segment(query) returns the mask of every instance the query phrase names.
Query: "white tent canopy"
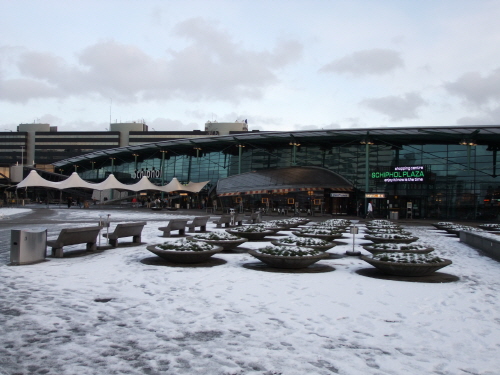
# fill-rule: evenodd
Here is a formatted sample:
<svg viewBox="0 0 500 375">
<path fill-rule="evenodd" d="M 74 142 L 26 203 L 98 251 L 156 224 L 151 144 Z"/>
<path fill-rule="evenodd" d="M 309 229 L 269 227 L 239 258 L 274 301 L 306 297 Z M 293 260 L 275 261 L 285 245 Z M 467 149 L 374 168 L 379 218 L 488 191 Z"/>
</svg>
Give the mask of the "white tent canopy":
<svg viewBox="0 0 500 375">
<path fill-rule="evenodd" d="M 155 185 L 148 180 L 144 175 L 139 182 L 131 185 L 124 184 L 118 181 L 113 174 L 110 174 L 107 179 L 99 183 L 92 183 L 85 181 L 75 172 L 66 180 L 58 182 L 49 181 L 43 178 L 33 169 L 26 178 L 17 185 L 17 188 L 34 187 L 44 187 L 57 189 L 59 190 L 71 188 L 84 188 L 102 191 L 110 189 L 125 190 L 139 192 L 137 191 L 152 190 L 164 192 L 183 191 L 197 193 L 210 181 L 195 183 L 191 182 L 187 185 L 183 185 L 174 177 L 170 183 L 164 186 L 159 186 Z"/>
</svg>

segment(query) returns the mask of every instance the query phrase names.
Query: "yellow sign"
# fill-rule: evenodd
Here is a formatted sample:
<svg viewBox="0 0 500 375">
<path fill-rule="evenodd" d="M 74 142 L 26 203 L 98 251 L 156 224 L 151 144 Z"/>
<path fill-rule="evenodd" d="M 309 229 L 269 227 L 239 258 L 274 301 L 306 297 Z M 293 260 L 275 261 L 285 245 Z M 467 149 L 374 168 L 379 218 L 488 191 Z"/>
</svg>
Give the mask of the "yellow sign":
<svg viewBox="0 0 500 375">
<path fill-rule="evenodd" d="M 386 198 L 386 194 L 384 193 L 365 193 L 365 198 Z"/>
</svg>

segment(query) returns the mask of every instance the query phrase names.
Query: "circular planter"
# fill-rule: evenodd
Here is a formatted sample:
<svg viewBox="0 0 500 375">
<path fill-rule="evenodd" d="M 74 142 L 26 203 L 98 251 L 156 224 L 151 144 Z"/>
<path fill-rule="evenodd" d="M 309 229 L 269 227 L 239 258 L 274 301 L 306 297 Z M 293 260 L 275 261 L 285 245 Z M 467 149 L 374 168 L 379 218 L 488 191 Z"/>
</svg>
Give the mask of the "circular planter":
<svg viewBox="0 0 500 375">
<path fill-rule="evenodd" d="M 326 251 L 330 249 L 335 246 L 336 246 L 336 244 L 332 242 L 330 242 L 326 245 L 310 245 L 296 244 L 290 243 L 280 242 L 280 240 L 274 240 L 270 242 L 276 246 L 296 246 L 305 247 L 316 250 L 321 251 Z"/>
<path fill-rule="evenodd" d="M 445 231 L 450 234 L 453 234 L 459 237 L 460 235 L 460 231 L 464 231 L 480 233 L 485 233 L 485 230 L 471 226 L 456 226 L 452 227 L 444 228 Z"/>
<path fill-rule="evenodd" d="M 365 233 L 372 235 L 373 234 L 394 234 L 409 235 L 412 233 L 402 230 L 404 229 L 367 229 L 366 228 Z"/>
<path fill-rule="evenodd" d="M 206 262 L 213 255 L 222 251 L 224 248 L 216 246 L 213 250 L 199 251 L 187 251 L 165 250 L 159 248 L 155 245 L 147 246 L 147 250 L 167 261 L 175 263 L 184 263 L 188 264 L 201 263 Z"/>
<path fill-rule="evenodd" d="M 285 220 L 276 220 L 274 221 L 268 221 L 267 223 L 273 224 L 276 225 L 277 228 L 283 228 L 278 230 L 288 230 L 299 225 L 294 222 Z"/>
<path fill-rule="evenodd" d="M 451 222 L 437 222 L 439 223 L 434 223 L 432 224 L 436 229 L 443 230 L 447 227 L 451 226 L 456 225 L 455 223 Z"/>
<path fill-rule="evenodd" d="M 484 230 L 489 231 L 500 231 L 500 224 L 480 224 L 482 225 L 478 225 L 478 227 Z"/>
<path fill-rule="evenodd" d="M 375 267 L 379 270 L 387 274 L 391 275 L 415 277 L 420 276 L 425 276 L 431 274 L 444 267 L 452 264 L 452 261 L 447 259 L 443 259 L 443 261 L 439 263 L 422 263 L 418 264 L 410 263 L 400 263 L 376 260 L 368 256 L 362 256 L 359 258 Z"/>
<path fill-rule="evenodd" d="M 288 230 L 289 229 L 283 226 L 262 226 L 267 230 L 269 230 L 273 232 L 274 235 L 280 231 L 284 230 Z"/>
<path fill-rule="evenodd" d="M 404 238 L 388 238 L 378 237 L 370 235 L 365 235 L 365 239 L 371 240 L 372 242 L 377 243 L 411 243 L 416 241 L 420 238 L 416 237 Z"/>
<path fill-rule="evenodd" d="M 434 248 L 430 247 L 419 249 L 411 250 L 389 249 L 384 249 L 376 248 L 372 246 L 368 245 L 364 245 L 363 248 L 373 254 L 384 253 L 409 253 L 422 254 L 426 254 L 431 252 L 434 251 Z"/>
<path fill-rule="evenodd" d="M 271 230 L 267 230 L 260 232 L 250 232 L 238 231 L 234 231 L 231 229 L 226 229 L 227 232 L 240 237 L 245 238 L 249 241 L 253 241 L 260 240 L 269 235 L 275 234 L 275 232 Z"/>
<path fill-rule="evenodd" d="M 365 225 L 367 229 L 401 229 L 401 226 L 397 224 L 393 224 L 387 225 L 388 224 L 382 225 L 375 225 L 367 224 Z"/>
<path fill-rule="evenodd" d="M 294 235 L 301 237 L 310 237 L 323 239 L 329 242 L 340 238 L 344 235 L 342 233 L 328 234 L 319 234 L 309 233 L 305 233 L 298 231 L 300 232 L 293 232 Z"/>
<path fill-rule="evenodd" d="M 211 244 L 223 248 L 223 251 L 227 251 L 232 250 L 238 246 L 248 241 L 248 239 L 246 238 L 241 238 L 234 240 L 213 240 L 197 238 L 195 240 Z M 188 240 L 190 240 L 194 237 L 189 237 Z"/>
<path fill-rule="evenodd" d="M 249 250 L 248 253 L 264 263 L 272 267 L 277 268 L 294 269 L 305 268 L 317 262 L 322 259 L 325 259 L 329 257 L 329 255 L 325 253 L 317 254 L 319 255 L 303 256 L 283 256 L 264 254 L 258 252 L 254 250 Z"/>
<path fill-rule="evenodd" d="M 348 227 L 344 226 L 331 225 L 327 225 L 320 223 L 307 227 L 310 229 L 331 230 L 341 232 L 346 232 L 346 231 Z"/>
</svg>

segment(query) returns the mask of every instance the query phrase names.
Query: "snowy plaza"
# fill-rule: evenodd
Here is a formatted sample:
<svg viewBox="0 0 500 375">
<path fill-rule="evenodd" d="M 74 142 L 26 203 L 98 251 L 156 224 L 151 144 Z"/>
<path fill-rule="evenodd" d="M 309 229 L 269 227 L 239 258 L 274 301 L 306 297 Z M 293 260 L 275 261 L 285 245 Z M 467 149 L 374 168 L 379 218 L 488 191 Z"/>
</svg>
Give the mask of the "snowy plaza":
<svg viewBox="0 0 500 375">
<path fill-rule="evenodd" d="M 244 251 L 265 246 L 270 240 L 292 234 L 283 230 L 263 241 L 247 242 L 236 252 L 215 254 L 218 263 L 211 266 L 175 267 L 147 262 L 156 256 L 146 249 L 146 245 L 174 241 L 178 238 L 161 238 L 158 228 L 173 218 L 192 217 L 197 213 L 139 210 L 37 208 L 0 208 L 0 375 L 31 374 L 201 374 L 228 375 L 315 374 L 378 375 L 387 374 L 494 375 L 499 373 L 500 325 L 500 264 L 428 223 L 406 221 L 400 224 L 419 238 L 419 242 L 434 247 L 436 254 L 454 262 L 441 271 L 458 277 L 458 281 L 442 283 L 410 282 L 367 277 L 356 272 L 371 266 L 355 256 L 345 256 L 346 251 L 353 250 L 352 235 L 347 232 L 329 252 L 333 256 L 320 262 L 333 268 L 332 272 L 267 272 L 244 267 L 258 261 Z M 95 225 L 100 215 L 109 213 L 112 227 L 121 222 L 146 221 L 140 245 L 133 246 L 124 240 L 118 247 L 80 256 L 70 256 L 72 248 L 81 249 L 83 245 L 67 246 L 63 259 L 48 256 L 45 262 L 23 266 L 9 266 L 10 230 L 24 228 L 48 228 L 48 238 L 55 238 L 62 228 Z M 355 250 L 368 254 L 361 246 L 367 242 L 361 221 L 355 243 Z M 209 220 L 208 231 L 220 230 Z"/>
</svg>

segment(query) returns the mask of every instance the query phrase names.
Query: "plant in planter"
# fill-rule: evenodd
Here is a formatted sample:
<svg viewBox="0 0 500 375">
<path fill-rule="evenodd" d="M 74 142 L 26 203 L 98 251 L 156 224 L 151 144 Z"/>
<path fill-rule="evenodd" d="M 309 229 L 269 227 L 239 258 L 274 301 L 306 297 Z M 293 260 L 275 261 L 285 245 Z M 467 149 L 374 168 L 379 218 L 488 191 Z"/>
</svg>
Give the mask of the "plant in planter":
<svg viewBox="0 0 500 375">
<path fill-rule="evenodd" d="M 326 220 L 325 223 L 330 223 L 334 225 L 347 226 L 351 225 L 351 220 L 345 219 L 328 219 L 330 220 Z"/>
<path fill-rule="evenodd" d="M 207 261 L 211 256 L 223 250 L 222 247 L 200 241 L 182 239 L 174 242 L 167 242 L 160 244 L 147 246 L 147 250 L 168 261 L 179 263 L 199 263 Z"/>
<path fill-rule="evenodd" d="M 371 229 L 398 229 L 402 228 L 398 225 L 396 224 L 390 224 L 374 225 L 366 224 L 366 228 Z"/>
<path fill-rule="evenodd" d="M 390 275 L 407 276 L 426 276 L 448 265 L 452 264 L 452 261 L 447 259 L 443 259 L 437 256 L 429 254 L 401 253 L 381 253 L 368 256 L 361 256 L 361 259 L 372 265 L 381 271 Z"/>
<path fill-rule="evenodd" d="M 256 240 L 260 240 L 269 235 L 276 234 L 273 230 L 257 224 L 249 225 L 227 229 L 226 228 L 226 232 L 248 239 L 249 241 Z"/>
<path fill-rule="evenodd" d="M 304 222 L 302 219 L 294 218 L 287 218 L 289 219 L 284 219 L 272 220 L 265 222 L 268 223 L 274 223 L 272 224 L 278 227 L 282 227 L 288 229 L 294 228 L 299 226 L 300 225 L 307 223 L 307 221 Z"/>
<path fill-rule="evenodd" d="M 460 235 L 460 231 L 481 232 L 485 232 L 485 230 L 483 229 L 471 226 L 461 225 L 451 225 L 453 226 L 448 226 L 444 228 L 445 231 L 450 234 L 454 234 L 458 237 Z"/>
<path fill-rule="evenodd" d="M 215 232 L 203 233 L 197 234 L 187 239 L 205 242 L 214 245 L 222 247 L 224 251 L 232 250 L 243 243 L 249 240 L 232 234 L 225 231 L 213 231 Z"/>
<path fill-rule="evenodd" d="M 330 242 L 320 238 L 310 237 L 304 237 L 288 236 L 280 239 L 271 241 L 271 243 L 277 246 L 293 246 L 306 247 L 321 251 L 325 251 L 337 245 L 333 242 Z"/>
<path fill-rule="evenodd" d="M 279 226 L 276 222 L 272 221 L 267 221 L 269 222 L 264 222 L 256 224 L 252 224 L 252 226 L 259 226 L 272 231 L 275 233 L 279 232 L 280 230 L 284 230 L 288 229 L 287 227 L 283 226 Z"/>
<path fill-rule="evenodd" d="M 390 234 L 399 234 L 410 235 L 411 233 L 400 228 L 373 228 L 371 229 L 367 229 L 365 232 L 369 234 L 383 234 L 381 233 Z"/>
<path fill-rule="evenodd" d="M 348 227 L 352 224 L 350 220 L 342 219 L 328 219 L 330 220 L 325 220 L 327 221 L 317 223 L 316 225 L 331 226 L 333 227 L 344 228 L 344 229 Z"/>
<path fill-rule="evenodd" d="M 378 219 L 380 220 L 371 220 L 368 224 L 373 226 L 390 225 L 394 225 L 394 223 L 388 220 Z"/>
<path fill-rule="evenodd" d="M 434 248 L 419 244 L 391 243 L 375 243 L 370 245 L 364 245 L 363 248 L 373 254 L 382 253 L 393 253 L 397 252 L 416 253 L 428 253 L 433 252 Z"/>
<path fill-rule="evenodd" d="M 295 235 L 301 237 L 314 237 L 323 239 L 329 241 L 340 238 L 344 235 L 337 228 L 322 227 L 313 227 L 309 228 L 306 228 L 292 233 Z"/>
<path fill-rule="evenodd" d="M 323 252 L 313 249 L 295 246 L 274 246 L 267 246 L 258 250 L 249 250 L 249 254 L 272 267 L 279 268 L 295 269 L 300 268 L 305 268 L 321 260 L 329 257 L 329 255 Z"/>
<path fill-rule="evenodd" d="M 379 233 L 375 234 L 369 234 L 365 235 L 365 238 L 372 241 L 376 243 L 409 243 L 417 241 L 419 237 L 415 237 L 411 235 L 392 233 L 394 234 L 384 233 Z"/>
<path fill-rule="evenodd" d="M 490 223 L 484 223 L 486 224 L 481 224 L 480 223 L 479 228 L 483 229 L 487 231 L 500 231 L 500 224 Z"/>
<path fill-rule="evenodd" d="M 325 229 L 334 230 L 338 232 L 345 232 L 347 226 L 335 225 L 331 223 L 321 222 L 317 223 L 315 223 L 308 228 L 313 229 Z"/>
</svg>

